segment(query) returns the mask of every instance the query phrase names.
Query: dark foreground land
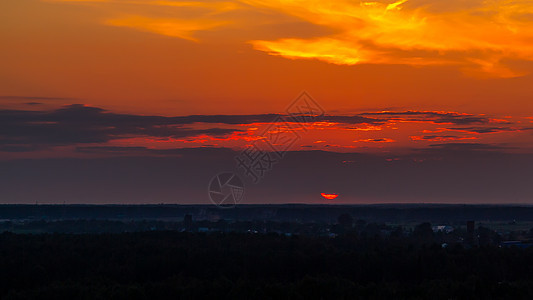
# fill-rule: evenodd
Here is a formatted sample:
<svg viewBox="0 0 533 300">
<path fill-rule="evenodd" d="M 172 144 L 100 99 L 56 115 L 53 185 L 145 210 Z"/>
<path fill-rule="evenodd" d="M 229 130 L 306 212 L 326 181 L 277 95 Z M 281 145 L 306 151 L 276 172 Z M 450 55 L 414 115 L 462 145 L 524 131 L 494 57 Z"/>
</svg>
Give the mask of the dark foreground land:
<svg viewBox="0 0 533 300">
<path fill-rule="evenodd" d="M 73 219 L 110 220 L 164 220 L 169 221 L 182 220 L 185 215 L 191 215 L 195 221 L 224 219 L 226 220 L 251 221 L 328 222 L 335 222 L 340 214 L 349 214 L 355 219 L 362 219 L 374 222 L 403 223 L 410 222 L 452 223 L 456 222 L 463 223 L 468 220 L 485 221 L 512 221 L 533 222 L 533 205 L 470 205 L 448 204 L 391 204 L 369 205 L 315 205 L 293 204 L 259 205 L 246 205 L 240 204 L 231 209 L 220 209 L 213 205 L 171 205 L 167 204 L 153 205 L 20 205 L 0 204 L 0 220 L 50 220 Z"/>
<path fill-rule="evenodd" d="M 155 205 L 144 206 L 26 205 L 0 205 L 0 299 L 533 299 L 533 206 L 401 205 L 347 206 L 265 205 L 245 206 L 224 210 L 211 206 L 177 206 Z"/>
<path fill-rule="evenodd" d="M 197 233 L 170 231 L 158 231 L 111 234 L 17 234 L 6 232 L 0 235 L 0 299 L 264 299 L 533 299 L 533 248 L 503 247 L 492 245 L 466 247 L 460 244 L 451 244 L 444 248 L 422 224 L 409 237 L 394 233 L 387 237 L 367 236 L 351 231 L 334 237 L 290 236 L 274 234 L 230 233 Z"/>
</svg>

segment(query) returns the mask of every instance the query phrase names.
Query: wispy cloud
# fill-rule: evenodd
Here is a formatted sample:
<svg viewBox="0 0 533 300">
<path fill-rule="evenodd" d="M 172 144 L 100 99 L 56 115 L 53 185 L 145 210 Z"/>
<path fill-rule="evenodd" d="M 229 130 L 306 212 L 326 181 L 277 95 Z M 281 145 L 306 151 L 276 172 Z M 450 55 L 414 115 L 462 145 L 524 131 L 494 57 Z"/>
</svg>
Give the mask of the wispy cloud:
<svg viewBox="0 0 533 300">
<path fill-rule="evenodd" d="M 433 144 L 429 146 L 432 148 L 423 149 L 421 150 L 428 151 L 436 151 L 434 150 L 443 151 L 469 151 L 467 152 L 474 151 L 500 151 L 511 148 L 510 147 L 503 145 L 492 144 L 476 143 L 444 143 L 442 144 Z"/>
<path fill-rule="evenodd" d="M 8 96 L 0 96 L 0 100 L 21 101 L 71 101 L 76 100 L 75 98 L 57 97 L 37 96 L 12 96 L 6 95 Z"/>
<path fill-rule="evenodd" d="M 106 24 L 115 26 L 135 28 L 142 31 L 146 31 L 173 37 L 176 37 L 193 41 L 197 41 L 193 34 L 198 31 L 208 30 L 226 24 L 223 22 L 209 19 L 195 20 L 184 20 L 169 18 L 152 18 L 133 15 L 110 20 L 106 21 Z"/>
<path fill-rule="evenodd" d="M 276 15 L 288 17 L 327 29 L 329 33 L 316 37 L 281 36 L 277 39 L 265 38 L 260 31 L 257 36 L 248 41 L 255 49 L 290 59 L 315 59 L 339 65 L 370 64 L 402 64 L 418 66 L 431 65 L 452 65 L 470 74 L 482 76 L 510 77 L 524 75 L 527 71 L 512 67 L 507 61 L 518 60 L 532 61 L 533 47 L 531 41 L 533 34 L 533 3 L 525 0 L 513 1 L 503 0 L 481 1 L 476 0 L 460 1 L 401 0 L 397 1 L 299 0 L 168 1 L 146 0 L 45 0 L 51 2 L 68 2 L 103 7 L 108 15 L 104 23 L 108 25 L 126 27 L 189 40 L 197 41 L 196 33 L 217 28 L 249 28 L 258 25 L 258 19 L 253 17 L 259 13 L 269 13 L 272 22 L 276 22 Z"/>
<path fill-rule="evenodd" d="M 283 114 L 227 115 L 151 116 L 131 114 L 119 114 L 96 107 L 74 104 L 55 109 L 42 110 L 0 110 L 0 152 L 30 152 L 59 147 L 79 147 L 79 153 L 103 153 L 101 150 L 111 150 L 104 153 L 130 152 L 143 153 L 156 153 L 142 150 L 147 147 L 156 150 L 193 147 L 210 145 L 216 147 L 243 148 L 253 140 L 261 139 L 261 132 L 277 120 L 281 122 Z M 487 116 L 443 111 L 407 111 L 388 111 L 366 112 L 353 115 L 325 115 L 321 121 L 306 125 L 308 138 L 302 140 L 302 147 L 311 144 L 317 149 L 329 149 L 334 148 L 340 151 L 349 151 L 387 147 L 427 147 L 430 142 L 452 142 L 462 140 L 481 140 L 481 133 L 501 132 L 503 140 L 531 128 L 519 128 L 510 120 L 503 123 Z M 301 124 L 291 123 L 287 130 L 297 130 Z M 454 134 L 437 134 L 437 132 L 454 132 Z M 444 125 L 453 126 L 449 128 L 440 128 Z M 326 130 L 328 139 L 324 140 Z"/>
<path fill-rule="evenodd" d="M 410 138 L 414 141 L 422 141 L 441 142 L 448 141 L 467 140 L 478 139 L 478 137 L 467 136 L 463 136 L 443 135 L 424 135 L 422 136 L 411 136 Z"/>
<path fill-rule="evenodd" d="M 519 70 L 514 70 L 505 64 L 507 59 L 530 60 L 533 55 L 533 47 L 529 41 L 533 36 L 531 15 L 533 7 L 530 1 L 454 1 L 443 4 L 438 1 L 430 1 L 364 2 L 343 0 L 331 1 L 252 1 L 246 1 L 252 5 L 259 3 L 267 7 L 295 15 L 310 22 L 334 28 L 339 33 L 314 39 L 281 39 L 272 41 L 264 40 L 251 41 L 255 48 L 272 54 L 294 59 L 303 58 L 313 58 L 336 64 L 351 65 L 361 63 L 424 65 L 456 65 L 464 71 L 474 74 L 507 77 L 523 75 Z"/>
<path fill-rule="evenodd" d="M 388 138 L 373 138 L 369 139 L 364 139 L 352 141 L 355 143 L 362 143 L 360 142 L 367 143 L 391 143 L 395 142 L 395 140 Z"/>
</svg>

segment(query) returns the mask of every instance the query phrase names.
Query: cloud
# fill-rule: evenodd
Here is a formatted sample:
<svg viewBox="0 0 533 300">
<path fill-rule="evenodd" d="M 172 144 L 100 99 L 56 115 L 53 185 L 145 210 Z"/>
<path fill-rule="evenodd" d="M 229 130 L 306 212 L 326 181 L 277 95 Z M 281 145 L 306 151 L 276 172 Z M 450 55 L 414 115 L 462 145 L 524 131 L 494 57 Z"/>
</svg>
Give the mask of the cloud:
<svg viewBox="0 0 533 300">
<path fill-rule="evenodd" d="M 148 0 L 59 0 L 44 0 L 50 2 L 58 2 L 84 4 L 102 8 L 107 12 L 112 12 L 103 23 L 107 25 L 119 27 L 126 27 L 152 33 L 179 38 L 192 41 L 199 41 L 194 36 L 197 32 L 210 30 L 232 24 L 234 20 L 217 17 L 217 15 L 242 8 L 244 6 L 238 1 L 182 1 Z"/>
<path fill-rule="evenodd" d="M 131 147 L 109 146 L 92 146 L 90 147 L 76 147 L 76 151 L 83 152 L 95 153 L 108 152 L 114 153 L 121 152 L 119 153 L 130 152 L 142 152 L 150 150 L 146 147 Z"/>
<path fill-rule="evenodd" d="M 181 148 L 159 149 L 153 149 L 146 147 L 140 147 L 104 146 L 77 146 L 74 151 L 81 153 L 102 154 L 137 156 L 175 156 L 180 157 L 184 156 L 191 157 L 208 157 L 212 156 L 219 157 L 223 156 L 230 157 L 237 154 L 233 150 L 228 148 L 212 147 L 207 146 L 203 147 Z"/>
<path fill-rule="evenodd" d="M 383 117 L 387 118 L 389 120 L 415 121 L 441 123 L 447 123 L 459 125 L 470 124 L 486 124 L 491 122 L 490 118 L 483 116 L 462 113 L 437 111 L 383 111 L 379 112 L 369 112 L 361 113 L 362 116 Z"/>
<path fill-rule="evenodd" d="M 148 116 L 121 114 L 111 113 L 99 108 L 76 104 L 49 111 L 0 110 L 0 144 L 5 152 L 11 149 L 19 150 L 30 145 L 37 147 L 67 145 L 82 143 L 105 143 L 112 140 L 133 137 L 141 137 L 145 136 L 167 138 L 181 138 L 202 135 L 217 137 L 222 137 L 243 131 L 239 129 L 215 128 L 191 128 L 184 125 L 205 121 L 216 122 L 218 116 L 200 116 L 178 117 Z M 234 122 L 241 117 L 222 116 L 220 121 Z M 246 116 L 250 122 L 258 120 L 262 116 Z"/>
<path fill-rule="evenodd" d="M 410 138 L 414 141 L 449 141 L 464 140 L 479 139 L 476 137 L 467 137 L 448 135 L 425 135 L 421 136 L 411 136 Z"/>
<path fill-rule="evenodd" d="M 449 130 L 465 132 L 471 133 L 482 134 L 490 133 L 511 132 L 509 131 L 518 132 L 528 130 L 532 130 L 533 128 L 529 128 L 523 127 L 523 128 L 501 127 L 492 127 L 488 126 L 490 127 L 454 127 L 446 128 Z"/>
<path fill-rule="evenodd" d="M 8 144 L 6 145 L 0 145 L 0 152 L 11 152 L 15 153 L 30 152 L 41 150 L 44 148 L 38 145 L 18 144 Z"/>
<path fill-rule="evenodd" d="M 356 143 L 362 142 L 379 143 L 390 143 L 395 142 L 395 140 L 388 138 L 374 138 L 370 139 L 365 139 L 352 141 Z"/>
<path fill-rule="evenodd" d="M 434 150 L 451 152 L 462 151 L 466 152 L 479 151 L 502 151 L 511 148 L 506 146 L 494 144 L 472 143 L 448 143 L 444 144 L 433 144 L 429 146 L 431 147 L 422 150 L 429 151 Z"/>
<path fill-rule="evenodd" d="M 193 37 L 194 32 L 209 30 L 224 25 L 225 22 L 218 21 L 210 19 L 192 20 L 186 20 L 167 18 L 150 18 L 136 15 L 134 16 L 128 16 L 116 19 L 107 20 L 105 24 L 116 26 L 134 28 L 143 31 L 151 32 L 168 36 L 180 38 L 193 41 L 197 41 L 197 39 Z"/>
<path fill-rule="evenodd" d="M 284 123 L 290 116 L 278 114 L 224 115 L 154 116 L 116 113 L 99 108 L 77 104 L 73 104 L 53 110 L 0 110 L 0 152 L 31 152 L 59 146 L 77 146 L 79 153 L 95 153 L 95 149 L 102 153 L 105 148 L 84 148 L 82 147 L 119 147 L 109 149 L 105 153 L 115 153 L 131 150 L 148 154 L 155 154 L 138 147 L 159 149 L 177 147 L 206 146 L 241 148 L 261 138 L 261 133 L 272 124 L 278 122 L 295 130 L 303 130 L 300 123 Z M 511 121 L 504 124 L 495 119 L 482 115 L 465 114 L 456 112 L 408 110 L 404 111 L 390 111 L 368 112 L 352 115 L 325 115 L 317 122 L 305 125 L 310 140 L 303 139 L 302 144 L 322 141 L 324 130 L 328 130 L 328 135 L 333 140 L 327 143 L 315 143 L 317 148 L 332 147 L 342 151 L 376 147 L 380 144 L 395 147 L 406 147 L 405 140 L 412 141 L 451 141 L 479 138 L 470 136 L 440 135 L 431 134 L 419 136 L 411 134 L 409 127 L 404 132 L 401 124 L 410 123 L 423 132 L 441 132 L 448 129 L 425 130 L 441 124 L 464 125 L 476 125 L 464 127 L 452 127 L 453 130 L 471 133 L 501 131 L 516 132 Z M 375 135 L 376 130 L 382 132 L 379 137 Z M 352 141 L 360 144 L 355 147 Z"/>
<path fill-rule="evenodd" d="M 305 0 L 249 0 L 211 1 L 99 0 L 47 0 L 54 2 L 66 2 L 90 5 L 101 8 L 107 15 L 104 25 L 128 27 L 143 31 L 195 41 L 197 33 L 217 29 L 230 29 L 224 33 L 232 36 L 240 30 L 268 25 L 285 24 L 289 19 L 326 29 L 320 36 L 281 34 L 280 38 L 274 38 L 259 30 L 251 33 L 253 38 L 241 41 L 250 43 L 256 50 L 291 59 L 315 59 L 339 65 L 372 64 L 402 64 L 416 66 L 453 66 L 475 76 L 511 77 L 524 75 L 530 71 L 513 68 L 511 61 L 532 61 L 533 53 L 532 37 L 533 5 L 527 0 L 510 1 L 504 0 L 481 1 L 477 0 L 457 1 L 401 0 L 397 1 Z M 292 32 L 290 25 L 285 32 Z"/>
<path fill-rule="evenodd" d="M 29 101 L 69 101 L 76 100 L 75 98 L 57 97 L 37 96 L 14 96 L 6 95 L 4 96 L 0 96 L 0 100 L 13 100 L 18 101 L 16 100 Z"/>
<path fill-rule="evenodd" d="M 316 59 L 336 64 L 351 65 L 362 63 L 381 64 L 403 64 L 419 66 L 428 65 L 453 65 L 468 73 L 487 76 L 508 77 L 523 75 L 520 71 L 514 70 L 505 64 L 505 60 L 531 60 L 533 49 L 530 42 L 533 33 L 530 29 L 532 20 L 523 16 L 533 13 L 533 6 L 530 1 L 454 1 L 443 5 L 437 1 L 431 1 L 363 2 L 343 0 L 331 1 L 252 1 L 245 1 L 252 5 L 256 4 L 297 16 L 312 23 L 337 29 L 337 34 L 310 39 L 300 38 L 284 38 L 277 40 L 256 40 L 251 42 L 256 49 L 275 55 L 293 59 Z"/>
</svg>

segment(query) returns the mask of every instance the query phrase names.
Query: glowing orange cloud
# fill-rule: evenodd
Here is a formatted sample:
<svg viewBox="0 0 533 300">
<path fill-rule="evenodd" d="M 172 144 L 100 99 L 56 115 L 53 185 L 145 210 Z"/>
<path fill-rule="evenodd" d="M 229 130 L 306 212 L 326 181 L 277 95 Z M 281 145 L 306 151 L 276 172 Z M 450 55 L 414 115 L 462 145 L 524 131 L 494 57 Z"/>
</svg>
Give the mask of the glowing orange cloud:
<svg viewBox="0 0 533 300">
<path fill-rule="evenodd" d="M 440 142 L 449 141 L 468 140 L 473 140 L 480 139 L 477 137 L 467 137 L 447 136 L 410 136 L 410 137 L 413 141 L 417 141 Z"/>
<path fill-rule="evenodd" d="M 365 139 L 352 141 L 357 143 L 360 142 L 379 143 L 391 143 L 395 142 L 395 140 L 388 138 L 374 138 L 370 139 Z"/>
<path fill-rule="evenodd" d="M 172 19 L 150 18 L 139 16 L 128 16 L 122 18 L 109 20 L 105 24 L 116 26 L 136 28 L 137 29 L 169 36 L 181 38 L 193 41 L 197 41 L 197 39 L 193 37 L 193 33 L 197 31 L 210 29 L 221 26 L 223 22 L 208 19 L 200 20 L 188 20 Z"/>
<path fill-rule="evenodd" d="M 472 2 L 463 6 L 450 3 L 444 6 L 437 1 L 409 5 L 408 0 L 401 0 L 393 3 L 375 2 L 358 2 L 343 0 L 332 1 L 255 1 L 251 0 L 246 2 L 259 4 L 291 14 L 315 24 L 335 28 L 338 33 L 330 36 L 308 39 L 294 38 L 271 41 L 257 40 L 251 42 L 256 49 L 288 58 L 313 58 L 331 63 L 349 65 L 360 63 L 373 63 L 421 65 L 456 65 L 468 72 L 503 77 L 510 77 L 523 74 L 504 66 L 501 60 L 510 59 L 532 60 L 533 47 L 530 41 L 533 36 L 532 21 L 529 16 L 533 11 L 533 6 L 530 1 L 496 1 Z"/>
<path fill-rule="evenodd" d="M 533 56 L 533 28 L 532 23 L 533 5 L 531 1 L 510 1 L 506 0 L 478 1 L 473 0 L 448 2 L 432 0 L 367 1 L 335 0 L 328 1 L 316 0 L 242 0 L 220 1 L 92 0 L 45 0 L 53 2 L 89 3 L 94 6 L 100 6 L 112 14 L 103 22 L 108 25 L 134 28 L 140 30 L 195 41 L 194 33 L 220 27 L 236 31 L 268 23 L 285 22 L 287 18 L 293 18 L 327 29 L 330 33 L 312 37 L 282 36 L 278 39 L 265 39 L 260 31 L 254 32 L 257 37 L 241 41 L 251 43 L 255 49 L 290 59 L 315 59 L 339 65 L 351 65 L 364 63 L 377 64 L 440 65 L 453 65 L 470 74 L 480 76 L 511 77 L 527 74 L 526 70 L 506 65 L 505 60 L 520 60 L 531 61 Z M 267 13 L 270 20 L 259 20 L 255 16 Z M 225 35 L 234 36 L 228 30 Z"/>
</svg>

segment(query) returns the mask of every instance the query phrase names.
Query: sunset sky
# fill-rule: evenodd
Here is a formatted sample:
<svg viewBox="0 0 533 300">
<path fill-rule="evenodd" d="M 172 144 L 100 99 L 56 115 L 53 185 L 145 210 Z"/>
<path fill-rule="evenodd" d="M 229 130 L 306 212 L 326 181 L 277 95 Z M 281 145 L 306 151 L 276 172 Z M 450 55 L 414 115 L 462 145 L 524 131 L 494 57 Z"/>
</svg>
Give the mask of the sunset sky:
<svg viewBox="0 0 533 300">
<path fill-rule="evenodd" d="M 319 193 L 339 193 L 335 203 L 427 202 L 432 203 L 533 203 L 533 1 L 421 0 L 380 1 L 250 0 L 235 1 L 119 0 L 3 0 L 0 6 L 0 203 L 197 203 L 209 203 L 205 192 L 211 177 L 222 171 L 238 171 L 247 184 L 244 203 L 326 203 Z M 273 130 L 294 133 L 298 138 L 259 183 L 253 183 L 235 162 L 235 156 L 255 143 L 267 141 Z M 289 118 L 287 110 L 301 99 L 302 93 L 325 114 L 304 124 Z"/>
</svg>

